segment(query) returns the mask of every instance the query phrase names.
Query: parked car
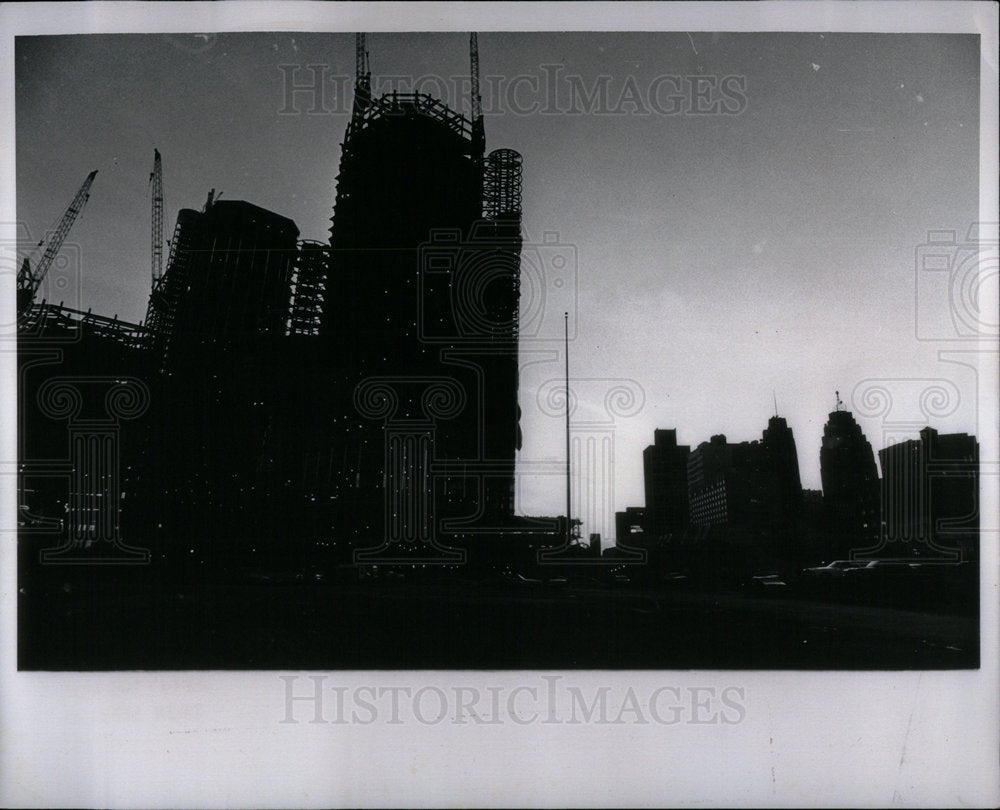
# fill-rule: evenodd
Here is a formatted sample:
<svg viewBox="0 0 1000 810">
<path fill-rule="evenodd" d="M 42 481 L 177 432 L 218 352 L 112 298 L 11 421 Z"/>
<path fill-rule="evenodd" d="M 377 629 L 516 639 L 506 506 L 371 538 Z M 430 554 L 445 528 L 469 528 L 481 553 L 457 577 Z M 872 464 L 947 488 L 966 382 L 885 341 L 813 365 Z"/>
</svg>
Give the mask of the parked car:
<svg viewBox="0 0 1000 810">
<path fill-rule="evenodd" d="M 835 577 L 839 577 L 858 570 L 873 567 L 877 561 L 851 560 L 836 560 L 822 566 L 809 567 L 803 570 L 803 576 Z"/>
<path fill-rule="evenodd" d="M 777 570 L 763 570 L 757 572 L 745 580 L 741 584 L 744 590 L 757 595 L 775 595 L 780 592 L 788 591 L 788 584 L 783 576 Z"/>
</svg>

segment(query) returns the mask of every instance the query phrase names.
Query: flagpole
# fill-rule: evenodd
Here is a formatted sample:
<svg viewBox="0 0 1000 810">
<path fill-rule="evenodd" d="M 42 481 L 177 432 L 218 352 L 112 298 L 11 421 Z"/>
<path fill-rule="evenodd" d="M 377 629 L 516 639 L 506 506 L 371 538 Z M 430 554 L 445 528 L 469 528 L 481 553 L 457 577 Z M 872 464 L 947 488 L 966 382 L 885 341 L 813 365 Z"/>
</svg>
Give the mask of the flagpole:
<svg viewBox="0 0 1000 810">
<path fill-rule="evenodd" d="M 565 374 L 565 403 L 566 411 L 565 415 L 566 429 L 566 512 L 567 519 L 566 532 L 566 544 L 568 548 L 571 543 L 571 498 L 570 423 L 570 399 L 569 376 L 568 337 L 568 312 L 564 312 Z"/>
</svg>

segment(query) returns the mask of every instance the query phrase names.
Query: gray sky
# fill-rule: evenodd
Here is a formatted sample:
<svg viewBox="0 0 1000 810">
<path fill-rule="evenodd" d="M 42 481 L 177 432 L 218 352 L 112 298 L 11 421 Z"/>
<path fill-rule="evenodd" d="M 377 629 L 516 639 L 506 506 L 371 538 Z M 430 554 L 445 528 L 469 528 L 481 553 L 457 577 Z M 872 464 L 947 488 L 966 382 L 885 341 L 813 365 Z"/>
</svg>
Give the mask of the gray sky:
<svg viewBox="0 0 1000 810">
<path fill-rule="evenodd" d="M 522 341 L 522 361 L 547 359 L 524 368 L 520 510 L 554 515 L 563 509 L 563 481 L 556 475 L 532 475 L 538 465 L 557 473 L 564 449 L 560 419 L 537 404 L 546 382 L 561 376 L 562 310 L 571 309 L 570 359 L 580 436 L 614 437 L 614 468 L 600 462 L 576 483 L 603 493 L 585 500 L 586 530 L 608 532 L 607 514 L 642 502 L 641 452 L 656 427 L 677 428 L 679 441 L 693 446 L 719 432 L 736 441 L 758 438 L 776 404 L 795 432 L 804 487 L 819 488 L 819 441 L 837 389 L 876 449 L 902 435 L 851 399 L 866 380 L 883 380 L 902 410 L 918 413 L 912 381 L 944 380 L 953 384 L 958 404 L 931 425 L 942 430 L 976 432 L 975 383 L 968 371 L 937 358 L 941 343 L 916 338 L 954 333 L 946 290 L 915 270 L 916 252 L 930 230 L 954 230 L 961 241 L 978 216 L 979 38 L 965 35 L 726 34 L 482 34 L 479 38 L 488 149 L 510 146 L 524 154 L 525 270 L 547 290 L 529 300 L 539 338 Z M 98 168 L 90 202 L 66 243 L 82 280 L 59 298 L 132 321 L 143 318 L 150 283 L 148 178 L 155 146 L 163 153 L 167 237 L 180 207 L 200 207 L 211 187 L 295 219 L 304 238 L 326 239 L 350 97 L 339 92 L 353 74 L 353 35 L 282 34 L 19 37 L 16 50 L 17 214 L 36 240 L 54 225 L 88 172 Z M 368 38 L 374 82 L 396 75 L 402 90 L 424 76 L 423 88 L 467 112 L 467 97 L 455 97 L 451 85 L 467 75 L 467 34 L 373 34 Z M 630 413 L 605 424 L 604 393 L 623 377 L 642 394 Z M 311 84 L 310 64 L 327 77 L 323 98 L 313 91 L 285 92 L 293 66 L 296 85 Z M 701 107 L 720 112 L 687 114 L 695 76 L 709 89 Z"/>
</svg>

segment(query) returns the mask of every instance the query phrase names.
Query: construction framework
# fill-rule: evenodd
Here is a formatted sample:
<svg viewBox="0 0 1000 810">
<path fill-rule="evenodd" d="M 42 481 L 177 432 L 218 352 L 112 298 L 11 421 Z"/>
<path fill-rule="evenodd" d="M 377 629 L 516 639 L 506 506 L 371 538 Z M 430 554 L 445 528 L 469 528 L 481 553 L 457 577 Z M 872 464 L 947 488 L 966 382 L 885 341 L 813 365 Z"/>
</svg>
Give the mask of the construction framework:
<svg viewBox="0 0 1000 810">
<path fill-rule="evenodd" d="M 44 301 L 29 307 L 23 316 L 20 326 L 23 333 L 50 336 L 61 334 L 73 336 L 84 334 L 112 340 L 129 349 L 144 349 L 148 347 L 148 330 L 142 325 L 119 320 L 117 316 L 109 318 L 62 305 L 51 304 Z"/>
<path fill-rule="evenodd" d="M 328 266 L 329 248 L 327 244 L 312 240 L 302 240 L 299 244 L 292 278 L 291 289 L 290 315 L 288 325 L 288 334 L 314 336 L 320 333 L 323 305 L 325 297 Z"/>
<path fill-rule="evenodd" d="M 510 149 L 496 149 L 487 156 L 484 174 L 484 206 L 483 215 L 485 219 L 495 220 L 503 217 L 520 216 L 522 212 L 522 156 L 517 151 Z"/>
</svg>

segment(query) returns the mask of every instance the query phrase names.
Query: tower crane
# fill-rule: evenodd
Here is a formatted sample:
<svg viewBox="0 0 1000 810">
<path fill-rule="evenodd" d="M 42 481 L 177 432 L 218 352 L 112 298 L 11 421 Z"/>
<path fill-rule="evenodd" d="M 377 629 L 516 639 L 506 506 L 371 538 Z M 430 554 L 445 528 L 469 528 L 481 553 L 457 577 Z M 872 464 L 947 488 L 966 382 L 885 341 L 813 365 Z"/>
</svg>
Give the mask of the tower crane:
<svg viewBox="0 0 1000 810">
<path fill-rule="evenodd" d="M 35 268 L 31 267 L 29 257 L 24 259 L 17 277 L 17 306 L 19 315 L 26 312 L 30 307 L 40 286 L 58 253 L 73 224 L 87 202 L 91 185 L 97 173 L 96 169 L 89 174 L 64 214 L 50 239 L 42 257 Z"/>
<path fill-rule="evenodd" d="M 371 103 L 371 75 L 365 33 L 356 33 L 356 69 L 353 117 L 358 118 Z"/>
<path fill-rule="evenodd" d="M 154 148 L 154 168 L 150 176 L 150 181 L 152 196 L 151 225 L 151 267 L 152 283 L 154 287 L 162 275 L 163 245 L 163 209 L 164 205 L 162 181 L 162 167 L 161 156 L 158 150 Z"/>
<path fill-rule="evenodd" d="M 478 37 L 476 32 L 471 32 L 470 37 L 470 67 L 471 79 L 472 127 L 473 149 L 475 157 L 481 158 L 485 150 L 485 135 L 480 92 L 479 58 L 478 49 Z"/>
</svg>

